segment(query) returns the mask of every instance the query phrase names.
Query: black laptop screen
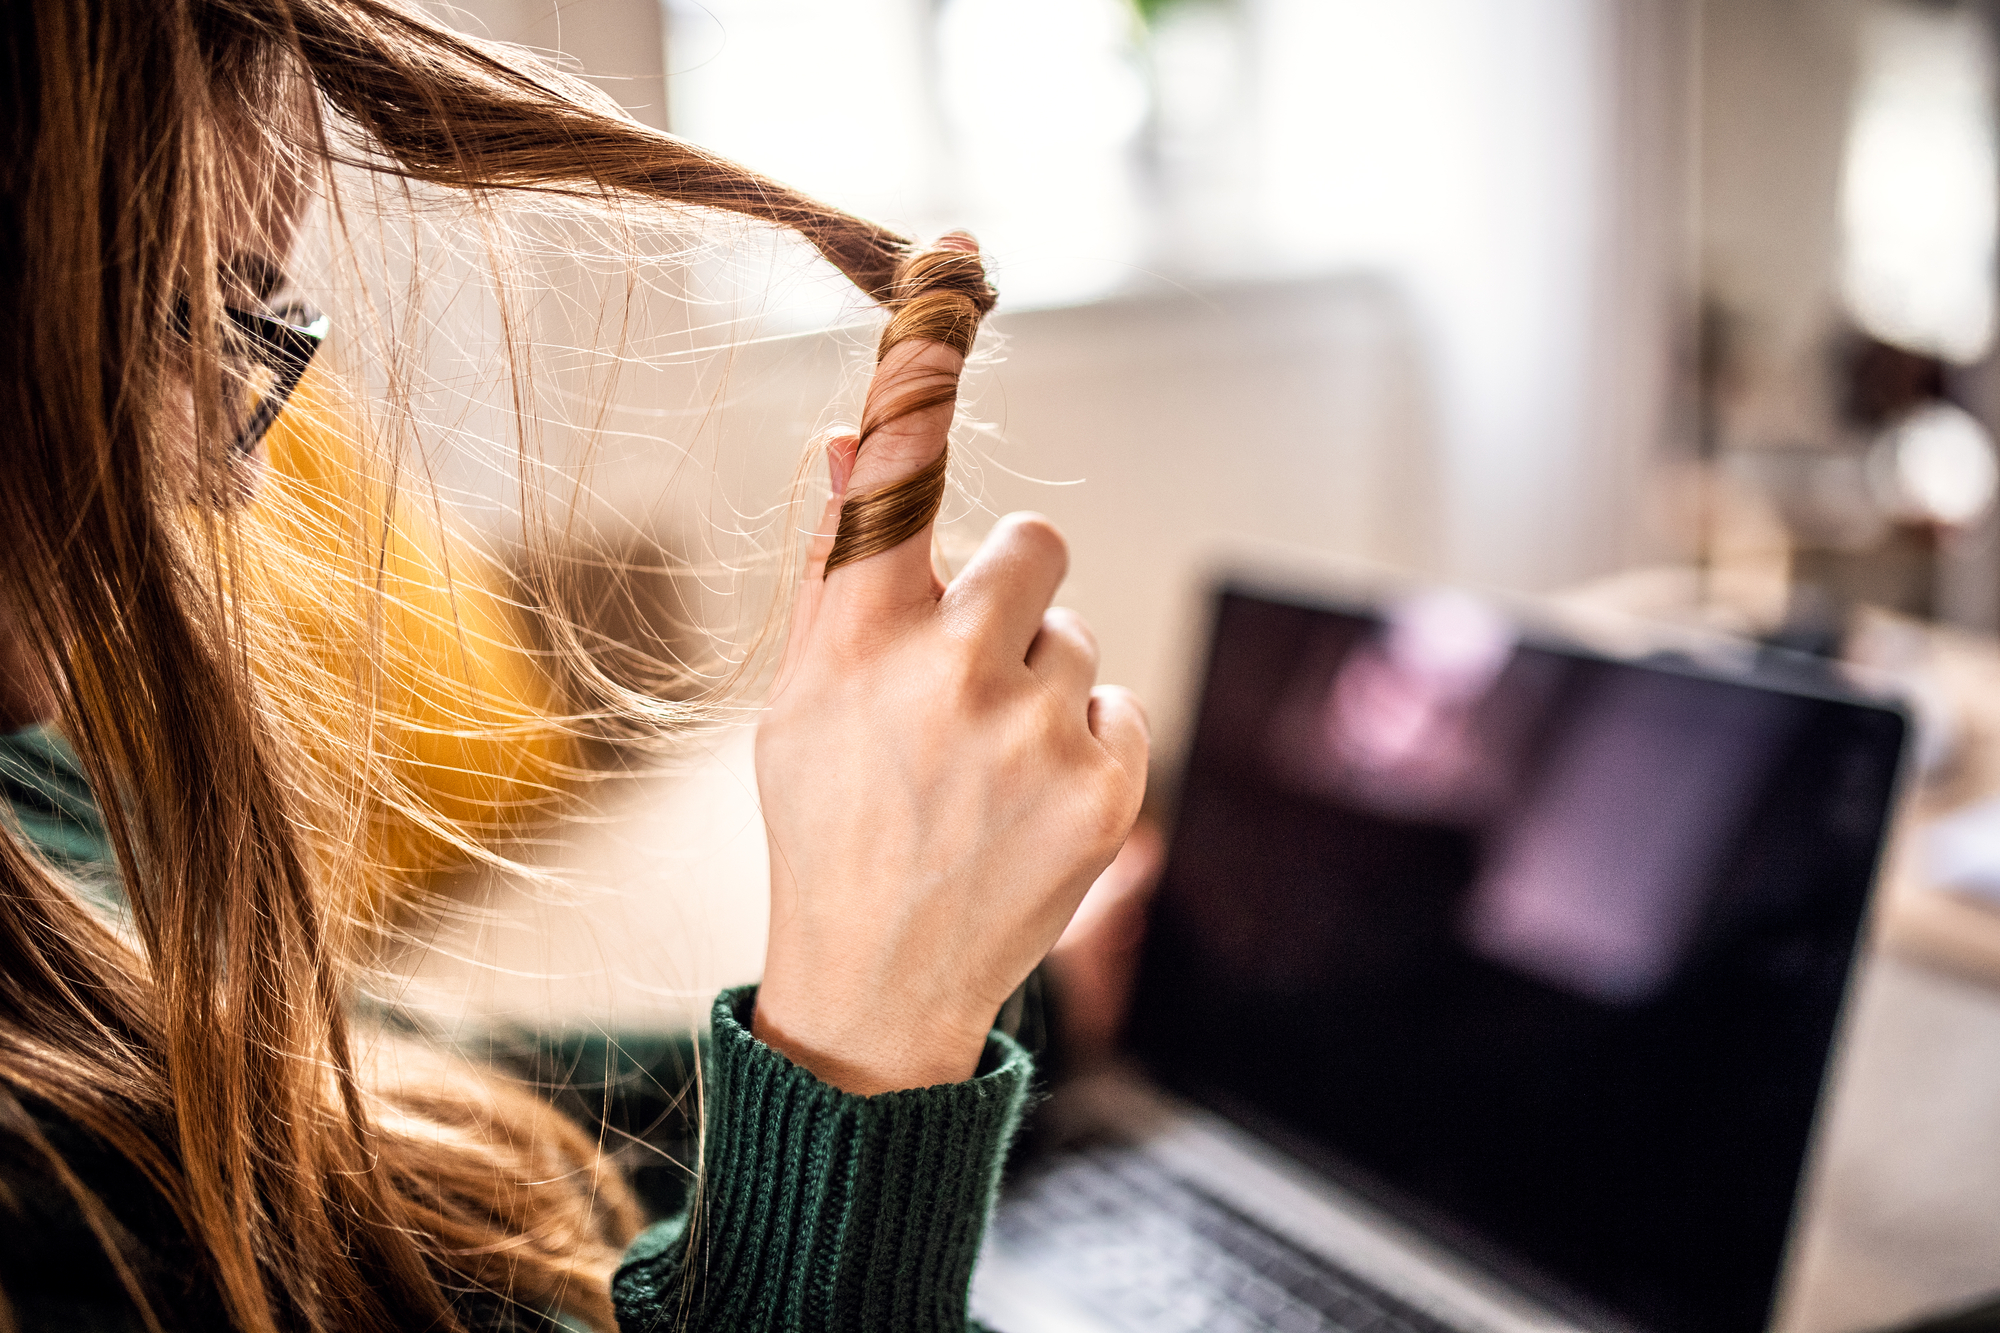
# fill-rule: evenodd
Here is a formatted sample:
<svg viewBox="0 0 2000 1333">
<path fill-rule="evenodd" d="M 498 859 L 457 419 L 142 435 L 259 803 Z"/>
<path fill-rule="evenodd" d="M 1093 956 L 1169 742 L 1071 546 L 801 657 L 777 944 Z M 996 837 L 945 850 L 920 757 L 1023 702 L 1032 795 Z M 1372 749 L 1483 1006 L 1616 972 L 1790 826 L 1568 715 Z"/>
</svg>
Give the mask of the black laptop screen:
<svg viewBox="0 0 2000 1333">
<path fill-rule="evenodd" d="M 1529 1280 L 1540 1278 L 1637 1327 L 1668 1333 L 1752 1333 L 1765 1327 L 1834 1028 L 1881 840 L 1903 733 L 1901 714 L 1873 704 L 1524 643 L 1494 612 L 1460 594 L 1420 594 L 1379 617 L 1223 594 L 1196 733 L 1134 1010 L 1133 1045 L 1161 1080 L 1286 1142 L 1359 1187 Z"/>
</svg>

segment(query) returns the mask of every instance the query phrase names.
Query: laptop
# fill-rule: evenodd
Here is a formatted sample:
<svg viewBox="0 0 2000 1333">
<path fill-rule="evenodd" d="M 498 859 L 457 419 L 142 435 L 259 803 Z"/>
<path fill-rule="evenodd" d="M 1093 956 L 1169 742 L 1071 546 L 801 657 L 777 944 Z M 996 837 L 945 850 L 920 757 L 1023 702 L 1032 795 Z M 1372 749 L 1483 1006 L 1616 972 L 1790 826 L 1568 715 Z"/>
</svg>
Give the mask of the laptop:
<svg viewBox="0 0 2000 1333">
<path fill-rule="evenodd" d="M 1905 714 L 1825 662 L 1743 644 L 1690 651 L 1602 650 L 1461 591 L 1423 588 L 1356 600 L 1235 579 L 1215 593 L 1209 654 L 1167 860 L 1143 951 L 1123 1063 L 1068 1087 L 1041 1113 L 1057 1146 L 1019 1169 L 1002 1195 L 974 1281 L 974 1315 L 1000 1333 L 1243 1333 L 1625 1330 L 1629 1333 L 1760 1333 L 1771 1324 L 1813 1129 L 1905 750 Z"/>
</svg>

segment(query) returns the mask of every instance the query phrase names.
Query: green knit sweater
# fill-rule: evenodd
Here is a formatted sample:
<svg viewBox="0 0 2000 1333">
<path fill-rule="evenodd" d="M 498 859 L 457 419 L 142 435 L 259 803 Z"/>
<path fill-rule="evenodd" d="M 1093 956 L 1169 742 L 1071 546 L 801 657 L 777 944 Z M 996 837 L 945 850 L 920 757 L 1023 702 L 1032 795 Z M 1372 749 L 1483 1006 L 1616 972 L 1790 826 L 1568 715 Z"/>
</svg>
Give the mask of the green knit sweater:
<svg viewBox="0 0 2000 1333">
<path fill-rule="evenodd" d="M 825 1084 L 750 1034 L 755 987 L 724 992 L 714 1007 L 705 1096 L 706 1133 L 700 1189 L 652 1190 L 656 1201 L 689 1194 L 632 1245 L 613 1285 L 621 1331 L 867 1330 L 871 1333 L 960 1333 L 968 1327 L 967 1286 L 1005 1156 L 1028 1097 L 1033 1061 L 1018 1043 L 995 1031 L 975 1078 L 959 1083 L 860 1098 Z M 0 1284 L 21 1329 L 136 1330 L 141 1326 L 87 1223 L 19 1139 L 0 1126 Z M 220 1327 L 215 1295 L 198 1276 L 203 1265 L 166 1203 L 127 1163 L 32 1100 L 27 1107 L 70 1168 L 104 1201 L 138 1257 L 134 1267 L 173 1331 Z M 109 908 L 121 907 L 100 814 L 74 753 L 52 732 L 37 729 L 0 737 L 0 798 L 22 836 Z M 493 1302 L 474 1300 L 464 1308 L 468 1323 L 483 1330 L 556 1326 Z M 575 1058 L 559 1054 L 552 1061 L 574 1070 Z M 587 1112 L 608 1111 L 610 1096 Z"/>
<path fill-rule="evenodd" d="M 703 1203 L 656 1225 L 631 1246 L 613 1288 L 626 1333 L 680 1327 L 675 1317 L 685 1307 L 690 1330 L 965 1330 L 968 1281 L 1008 1145 L 1018 1124 L 1031 1075 L 1030 1058 L 1013 1040 L 994 1032 L 979 1072 L 966 1082 L 860 1098 L 828 1086 L 757 1040 L 748 1030 L 755 988 L 725 992 L 714 1009 Z"/>
</svg>

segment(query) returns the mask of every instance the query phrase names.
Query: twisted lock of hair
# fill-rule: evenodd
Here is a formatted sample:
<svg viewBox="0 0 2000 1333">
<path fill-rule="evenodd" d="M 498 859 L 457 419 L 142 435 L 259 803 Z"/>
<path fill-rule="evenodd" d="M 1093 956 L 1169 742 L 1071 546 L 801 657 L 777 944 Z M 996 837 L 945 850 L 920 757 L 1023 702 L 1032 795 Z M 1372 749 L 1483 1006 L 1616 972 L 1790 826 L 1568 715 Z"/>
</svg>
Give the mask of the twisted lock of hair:
<svg viewBox="0 0 2000 1333">
<path fill-rule="evenodd" d="M 900 265 L 885 303 L 892 312 L 876 347 L 878 371 L 895 348 L 914 339 L 937 342 L 966 357 L 982 320 L 996 302 L 974 243 L 962 233 L 952 233 L 931 248 L 913 253 Z M 927 528 L 939 512 L 946 487 L 949 453 L 948 447 L 920 471 L 895 483 L 845 500 L 825 570 L 828 575 L 842 566 L 896 546 Z M 877 382 L 870 394 L 859 432 L 859 449 L 882 427 L 911 414 L 956 402 L 958 374 L 933 370 L 906 370 L 892 383 Z"/>
</svg>

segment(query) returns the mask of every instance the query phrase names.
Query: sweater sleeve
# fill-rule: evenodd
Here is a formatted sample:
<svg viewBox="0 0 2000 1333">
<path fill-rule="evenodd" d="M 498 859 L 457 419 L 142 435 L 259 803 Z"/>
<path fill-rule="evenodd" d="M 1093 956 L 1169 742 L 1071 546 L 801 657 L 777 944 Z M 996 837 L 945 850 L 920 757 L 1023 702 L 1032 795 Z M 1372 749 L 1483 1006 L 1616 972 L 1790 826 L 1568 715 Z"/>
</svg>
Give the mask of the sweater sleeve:
<svg viewBox="0 0 2000 1333">
<path fill-rule="evenodd" d="M 1032 1060 L 1012 1039 L 994 1032 L 977 1075 L 965 1082 L 862 1097 L 828 1086 L 750 1034 L 754 986 L 722 993 L 714 1010 L 707 1097 L 705 1175 L 692 1207 L 644 1232 L 628 1251 L 613 1287 L 622 1333 L 795 1330 L 889 1333 L 965 1333 L 969 1281 L 1009 1142 L 1020 1122 L 1032 1075 Z"/>
</svg>

